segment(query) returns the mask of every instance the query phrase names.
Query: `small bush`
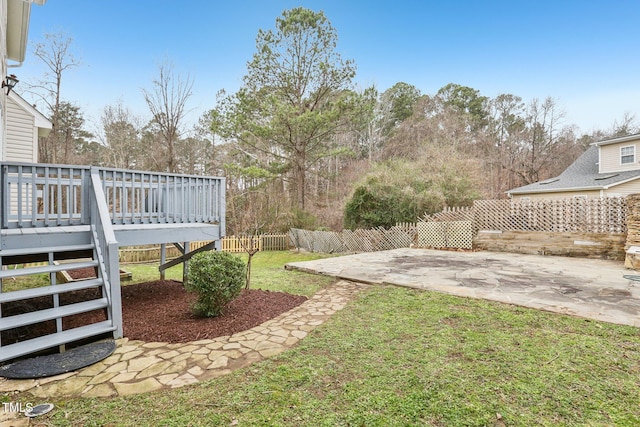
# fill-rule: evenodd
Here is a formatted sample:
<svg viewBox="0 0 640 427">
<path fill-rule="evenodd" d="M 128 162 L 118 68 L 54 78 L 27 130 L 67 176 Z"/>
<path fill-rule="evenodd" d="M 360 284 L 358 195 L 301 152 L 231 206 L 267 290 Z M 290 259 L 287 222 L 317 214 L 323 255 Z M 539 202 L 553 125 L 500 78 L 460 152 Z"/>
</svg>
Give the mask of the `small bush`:
<svg viewBox="0 0 640 427">
<path fill-rule="evenodd" d="M 198 297 L 193 307 L 194 314 L 203 317 L 214 317 L 220 315 L 225 305 L 240 295 L 241 289 L 245 283 L 246 271 L 244 262 L 237 257 L 227 252 L 208 251 L 195 255 L 190 261 L 186 287 L 188 291 L 197 293 Z"/>
</svg>

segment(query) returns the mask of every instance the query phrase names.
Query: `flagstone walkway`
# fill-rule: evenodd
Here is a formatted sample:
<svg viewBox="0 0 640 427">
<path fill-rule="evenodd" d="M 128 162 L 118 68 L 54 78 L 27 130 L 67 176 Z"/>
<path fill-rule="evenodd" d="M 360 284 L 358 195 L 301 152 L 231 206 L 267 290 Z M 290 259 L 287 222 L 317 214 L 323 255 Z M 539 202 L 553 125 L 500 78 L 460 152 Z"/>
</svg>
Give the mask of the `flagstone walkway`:
<svg viewBox="0 0 640 427">
<path fill-rule="evenodd" d="M 344 281 L 340 281 L 321 290 L 299 306 L 254 328 L 233 335 L 180 344 L 134 341 L 124 338 L 117 341 L 118 347 L 112 355 L 102 361 L 78 371 L 42 379 L 17 380 L 0 378 L 0 393 L 27 392 L 41 398 L 122 396 L 169 388 L 175 388 L 217 377 L 280 353 L 296 344 L 312 330 L 327 320 L 331 315 L 340 310 L 366 285 Z"/>
</svg>

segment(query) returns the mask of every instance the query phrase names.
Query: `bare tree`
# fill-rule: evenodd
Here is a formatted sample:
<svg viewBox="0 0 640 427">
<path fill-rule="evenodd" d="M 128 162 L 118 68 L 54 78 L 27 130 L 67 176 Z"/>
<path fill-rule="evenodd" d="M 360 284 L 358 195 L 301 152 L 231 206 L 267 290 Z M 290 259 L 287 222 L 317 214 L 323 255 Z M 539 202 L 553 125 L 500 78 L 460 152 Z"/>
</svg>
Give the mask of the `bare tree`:
<svg viewBox="0 0 640 427">
<path fill-rule="evenodd" d="M 102 126 L 100 138 L 102 145 L 106 148 L 105 153 L 105 163 L 113 167 L 120 168 L 133 168 L 138 166 L 141 149 L 140 136 L 142 127 L 141 123 L 141 119 L 133 115 L 130 110 L 123 105 L 122 101 L 118 101 L 115 105 L 109 105 L 104 108 L 101 117 L 101 124 Z"/>
<path fill-rule="evenodd" d="M 635 115 L 628 111 L 626 111 L 620 120 L 615 120 L 613 124 L 610 132 L 612 137 L 616 137 L 629 135 L 637 133 L 640 131 L 640 126 L 637 121 Z"/>
<path fill-rule="evenodd" d="M 279 186 L 278 180 L 253 179 L 241 170 L 232 170 L 228 169 L 226 174 L 228 179 L 227 200 L 230 220 L 228 224 L 230 231 L 238 240 L 243 249 L 248 254 L 245 289 L 250 289 L 253 256 L 259 251 L 260 234 L 272 231 L 282 219 L 283 213 L 281 191 L 277 191 Z"/>
<path fill-rule="evenodd" d="M 187 113 L 186 106 L 187 101 L 192 94 L 193 83 L 188 77 L 184 80 L 174 74 L 173 66 L 166 61 L 158 66 L 158 77 L 153 82 L 153 89 L 149 90 L 143 89 L 143 94 L 148 107 L 152 115 L 152 120 L 158 127 L 162 142 L 167 148 L 165 163 L 167 172 L 177 172 L 177 163 L 175 153 L 176 145 L 181 135 L 183 122 Z"/>
<path fill-rule="evenodd" d="M 524 184 L 528 184 L 539 181 L 548 175 L 554 162 L 562 150 L 564 144 L 572 137 L 566 134 L 560 125 L 565 113 L 559 109 L 554 99 L 548 97 L 542 102 L 534 98 L 528 106 L 526 119 L 527 131 L 523 134 L 524 138 L 520 142 L 521 154 L 519 158 L 519 164 L 514 172 L 518 175 Z"/>
<path fill-rule="evenodd" d="M 211 129 L 211 117 L 208 111 L 200 116 L 198 123 L 194 124 L 188 137 L 180 139 L 177 146 L 178 152 L 176 155 L 179 170 L 183 173 L 194 174 L 215 174 L 213 164 L 215 158 L 214 135 Z"/>
<path fill-rule="evenodd" d="M 46 33 L 44 42 L 34 44 L 34 54 L 48 68 L 43 80 L 35 84 L 29 85 L 27 91 L 41 98 L 48 108 L 53 126 L 58 132 L 51 132 L 41 145 L 39 161 L 44 162 L 62 162 L 67 163 L 69 159 L 66 153 L 70 152 L 69 147 L 65 147 L 65 139 L 59 140 L 61 135 L 65 134 L 64 129 L 61 129 L 61 91 L 63 75 L 68 70 L 80 64 L 71 51 L 72 38 L 62 33 Z"/>
<path fill-rule="evenodd" d="M 516 142 L 523 139 L 523 135 L 526 131 L 526 124 L 525 117 L 526 106 L 521 97 L 510 94 L 500 94 L 489 102 L 489 126 L 481 140 L 481 155 L 484 160 L 486 171 L 485 175 L 487 179 L 485 191 L 490 198 L 505 198 L 505 191 L 520 185 L 520 178 L 513 173 L 516 168 L 517 159 L 520 154 L 520 145 Z"/>
</svg>

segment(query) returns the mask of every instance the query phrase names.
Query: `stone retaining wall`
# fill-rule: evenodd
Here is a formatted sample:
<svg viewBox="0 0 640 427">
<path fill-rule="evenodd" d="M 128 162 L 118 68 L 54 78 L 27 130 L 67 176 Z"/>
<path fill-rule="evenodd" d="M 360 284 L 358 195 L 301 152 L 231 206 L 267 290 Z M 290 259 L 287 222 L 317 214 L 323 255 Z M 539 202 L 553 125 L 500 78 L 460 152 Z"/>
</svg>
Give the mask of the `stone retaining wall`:
<svg viewBox="0 0 640 427">
<path fill-rule="evenodd" d="M 626 251 L 625 264 L 626 268 L 640 269 L 640 194 L 635 194 L 627 196 L 627 238 L 625 244 L 625 253 Z"/>
<path fill-rule="evenodd" d="M 584 233 L 561 233 L 518 231 L 488 231 L 480 230 L 475 237 L 473 247 L 481 250 L 529 254 L 552 255 L 593 258 L 625 261 L 625 243 L 628 237 L 624 234 Z M 636 235 L 638 242 L 640 249 L 640 235 Z M 638 225 L 640 234 L 640 221 Z M 637 210 L 640 212 L 640 205 Z"/>
</svg>

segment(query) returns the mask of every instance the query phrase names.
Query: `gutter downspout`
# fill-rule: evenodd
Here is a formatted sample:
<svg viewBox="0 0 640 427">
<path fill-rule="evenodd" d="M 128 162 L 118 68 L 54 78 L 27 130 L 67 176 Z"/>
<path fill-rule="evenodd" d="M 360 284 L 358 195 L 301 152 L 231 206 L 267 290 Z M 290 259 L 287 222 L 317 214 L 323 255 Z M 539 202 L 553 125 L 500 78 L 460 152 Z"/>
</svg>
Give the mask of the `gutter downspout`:
<svg viewBox="0 0 640 427">
<path fill-rule="evenodd" d="M 30 19 L 31 5 L 34 3 L 40 5 L 44 5 L 47 0 L 9 0 L 7 5 L 8 9 L 10 3 L 16 5 L 14 10 L 17 9 L 16 13 L 19 17 L 18 19 L 20 27 L 20 31 L 18 43 L 19 56 L 15 63 L 6 63 L 7 68 L 14 68 L 21 67 L 25 59 L 27 44 Z M 9 30 L 9 22 L 7 22 L 7 33 Z M 7 15 L 10 15 L 9 10 L 7 10 Z"/>
</svg>

